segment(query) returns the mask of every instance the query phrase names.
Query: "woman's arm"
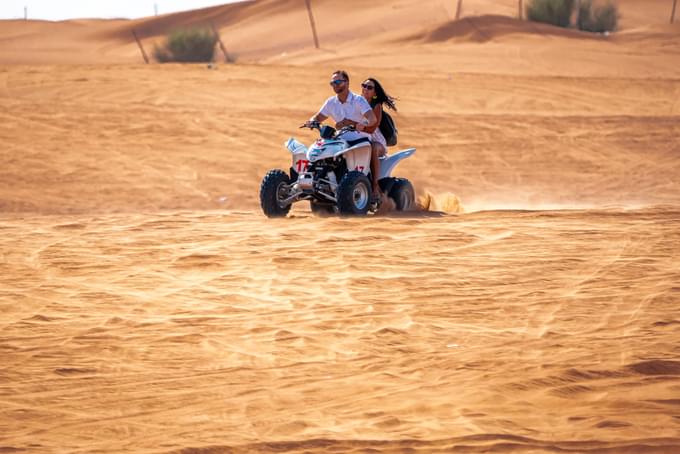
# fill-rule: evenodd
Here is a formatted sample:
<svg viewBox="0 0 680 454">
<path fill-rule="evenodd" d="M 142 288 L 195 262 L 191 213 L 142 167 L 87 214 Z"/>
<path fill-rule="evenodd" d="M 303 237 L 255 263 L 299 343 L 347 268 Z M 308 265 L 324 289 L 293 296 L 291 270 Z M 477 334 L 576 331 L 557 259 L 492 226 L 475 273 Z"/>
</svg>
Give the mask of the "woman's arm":
<svg viewBox="0 0 680 454">
<path fill-rule="evenodd" d="M 377 121 L 374 125 L 365 127 L 362 131 L 371 134 L 379 127 L 381 121 L 382 115 L 382 104 L 378 103 L 374 108 L 373 106 L 373 111 Z"/>
</svg>

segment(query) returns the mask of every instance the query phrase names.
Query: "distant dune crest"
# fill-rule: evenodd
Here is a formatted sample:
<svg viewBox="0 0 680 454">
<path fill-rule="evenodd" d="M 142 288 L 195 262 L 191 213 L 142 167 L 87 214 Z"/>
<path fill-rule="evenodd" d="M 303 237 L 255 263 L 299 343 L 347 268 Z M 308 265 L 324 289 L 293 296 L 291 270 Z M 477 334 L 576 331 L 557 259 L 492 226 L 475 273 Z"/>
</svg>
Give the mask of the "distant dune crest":
<svg viewBox="0 0 680 454">
<path fill-rule="evenodd" d="M 81 20 L 57 22 L 12 20 L 2 22 L 0 29 L 0 64 L 111 63 L 138 63 L 142 60 L 132 35 L 134 29 L 148 51 L 167 34 L 176 29 L 190 27 L 216 27 L 222 34 L 228 50 L 240 62 L 269 60 L 286 61 L 292 63 L 313 61 L 318 62 L 338 57 L 372 54 L 399 54 L 405 42 L 413 46 L 436 43 L 485 42 L 511 37 L 534 36 L 593 39 L 595 35 L 517 20 L 517 2 L 510 0 L 491 2 L 484 0 L 464 0 L 462 20 L 454 21 L 453 1 L 435 0 L 425 9 L 418 0 L 385 0 L 368 4 L 357 0 L 346 0 L 339 9 L 336 2 L 312 2 L 322 50 L 314 49 L 307 12 L 303 1 L 283 0 L 256 0 L 134 20 Z M 622 28 L 624 35 L 631 30 L 637 31 L 636 39 L 648 39 L 647 46 L 653 45 L 649 40 L 666 39 L 669 33 L 675 40 L 680 32 L 680 26 L 661 26 L 668 23 L 670 2 L 658 0 L 629 0 L 618 2 L 622 16 Z"/>
<path fill-rule="evenodd" d="M 426 43 L 443 42 L 454 40 L 462 41 L 485 42 L 511 35 L 536 35 L 555 36 L 571 38 L 596 39 L 598 35 L 591 34 L 544 24 L 520 20 L 512 17 L 496 15 L 485 15 L 483 16 L 465 17 L 459 20 L 445 23 L 426 33 L 422 36 L 422 41 Z"/>
</svg>

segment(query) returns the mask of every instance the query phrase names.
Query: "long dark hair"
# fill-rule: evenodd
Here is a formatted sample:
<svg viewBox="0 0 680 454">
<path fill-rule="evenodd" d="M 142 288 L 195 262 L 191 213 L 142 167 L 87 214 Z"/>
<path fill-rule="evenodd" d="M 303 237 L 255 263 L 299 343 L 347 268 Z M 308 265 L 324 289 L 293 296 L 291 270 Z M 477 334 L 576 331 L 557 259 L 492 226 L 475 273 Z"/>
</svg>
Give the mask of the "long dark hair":
<svg viewBox="0 0 680 454">
<path fill-rule="evenodd" d="M 370 77 L 365 80 L 371 81 L 375 87 L 375 97 L 369 101 L 372 108 L 379 104 L 385 104 L 389 108 L 395 111 L 398 111 L 395 104 L 396 98 L 393 97 L 387 94 L 379 82 L 374 78 Z"/>
</svg>

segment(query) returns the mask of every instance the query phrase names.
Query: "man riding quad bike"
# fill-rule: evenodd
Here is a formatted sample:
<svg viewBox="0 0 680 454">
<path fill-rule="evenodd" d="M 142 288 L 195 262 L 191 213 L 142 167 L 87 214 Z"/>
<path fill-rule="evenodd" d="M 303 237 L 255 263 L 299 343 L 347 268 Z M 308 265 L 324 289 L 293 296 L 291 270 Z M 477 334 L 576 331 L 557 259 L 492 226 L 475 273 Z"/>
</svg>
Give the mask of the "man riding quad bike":
<svg viewBox="0 0 680 454">
<path fill-rule="evenodd" d="M 337 130 L 329 125 L 321 126 L 318 122 L 310 121 L 300 127 L 308 127 L 319 131 L 321 137 L 308 147 L 291 137 L 284 145 L 292 153 L 292 165 L 288 173 L 279 169 L 270 170 L 262 180 L 260 191 L 260 204 L 265 215 L 269 217 L 282 217 L 287 215 L 293 203 L 303 200 L 309 201 L 312 212 L 319 214 L 364 215 L 379 208 L 380 201 L 370 197 L 374 192 L 371 182 L 373 178 L 370 172 L 371 148 L 368 140 L 347 140 L 343 136 L 354 137 L 354 126 L 347 126 Z M 413 187 L 407 179 L 392 177 L 391 173 L 399 162 L 415 153 L 415 148 L 410 148 L 379 158 L 378 183 L 382 193 L 393 199 L 397 211 L 411 210 L 415 202 L 415 195 Z"/>
</svg>

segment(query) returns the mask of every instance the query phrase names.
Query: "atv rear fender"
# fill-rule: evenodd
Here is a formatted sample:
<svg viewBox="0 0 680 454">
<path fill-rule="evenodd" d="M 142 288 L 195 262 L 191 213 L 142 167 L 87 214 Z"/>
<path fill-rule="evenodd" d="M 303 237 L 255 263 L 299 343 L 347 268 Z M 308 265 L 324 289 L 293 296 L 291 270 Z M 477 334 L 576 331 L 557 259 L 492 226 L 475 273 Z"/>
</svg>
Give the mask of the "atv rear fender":
<svg viewBox="0 0 680 454">
<path fill-rule="evenodd" d="M 399 162 L 409 157 L 415 153 L 416 148 L 407 148 L 409 149 L 402 150 L 396 153 L 380 158 L 380 166 L 379 179 L 390 177 L 392 172 Z"/>
</svg>

